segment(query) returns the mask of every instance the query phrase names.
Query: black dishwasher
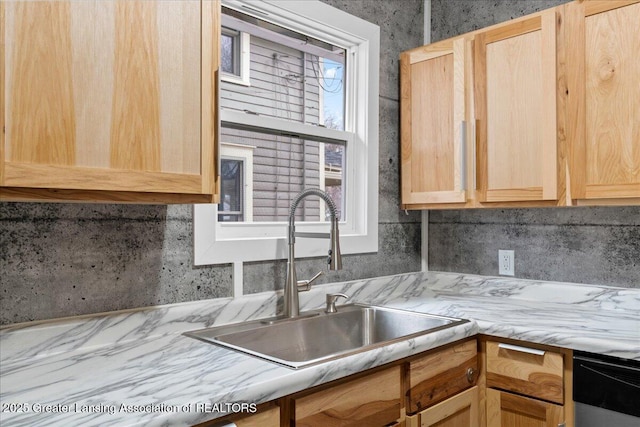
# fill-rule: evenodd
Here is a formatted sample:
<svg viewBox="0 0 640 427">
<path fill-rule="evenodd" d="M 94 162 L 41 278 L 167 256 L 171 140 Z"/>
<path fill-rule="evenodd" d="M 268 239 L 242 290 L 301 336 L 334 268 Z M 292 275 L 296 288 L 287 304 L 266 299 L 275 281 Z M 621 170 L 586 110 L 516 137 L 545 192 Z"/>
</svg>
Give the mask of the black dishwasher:
<svg viewBox="0 0 640 427">
<path fill-rule="evenodd" d="M 617 358 L 576 351 L 574 355 L 573 397 L 575 404 L 575 427 L 640 427 L 640 361 Z"/>
</svg>

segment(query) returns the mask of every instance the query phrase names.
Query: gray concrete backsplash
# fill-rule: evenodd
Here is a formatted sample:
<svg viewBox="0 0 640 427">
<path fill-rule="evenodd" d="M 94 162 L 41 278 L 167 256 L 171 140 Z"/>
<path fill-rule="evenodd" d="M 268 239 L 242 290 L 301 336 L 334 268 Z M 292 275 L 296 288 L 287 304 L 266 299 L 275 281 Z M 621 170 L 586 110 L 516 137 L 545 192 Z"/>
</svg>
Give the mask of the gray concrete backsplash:
<svg viewBox="0 0 640 427">
<path fill-rule="evenodd" d="M 190 205 L 156 206 L 92 204 L 14 203 L 2 202 L 0 206 L 0 325 L 162 304 L 232 296 L 232 265 L 193 267 L 193 210 Z M 414 212 L 407 216 L 399 210 L 399 132 L 398 57 L 400 52 L 421 45 L 423 38 L 423 0 L 322 0 L 326 3 L 381 26 L 380 89 L 380 156 L 379 251 L 374 254 L 344 256 L 344 270 L 328 274 L 321 281 L 341 281 L 416 271 L 420 270 L 420 215 Z M 283 288 L 286 261 L 245 263 L 243 274 L 246 294 Z M 310 276 L 324 267 L 323 259 L 308 259 L 297 262 L 299 278 Z"/>
<path fill-rule="evenodd" d="M 429 268 L 433 270 L 492 275 L 498 275 L 498 249 L 515 249 L 515 276 L 521 278 L 600 284 L 625 287 L 640 288 L 640 207 L 582 207 L 576 208 L 505 209 L 434 211 L 429 213 Z M 565 0 L 432 0 L 432 40 L 437 41 L 564 3 Z"/>
<path fill-rule="evenodd" d="M 636 288 L 640 288 L 640 206 L 627 207 L 588 207 L 521 209 L 492 209 L 433 211 L 429 212 L 429 269 L 437 271 L 447 271 L 498 276 L 498 250 L 515 250 L 515 277 L 528 279 L 547 280 Z"/>
</svg>

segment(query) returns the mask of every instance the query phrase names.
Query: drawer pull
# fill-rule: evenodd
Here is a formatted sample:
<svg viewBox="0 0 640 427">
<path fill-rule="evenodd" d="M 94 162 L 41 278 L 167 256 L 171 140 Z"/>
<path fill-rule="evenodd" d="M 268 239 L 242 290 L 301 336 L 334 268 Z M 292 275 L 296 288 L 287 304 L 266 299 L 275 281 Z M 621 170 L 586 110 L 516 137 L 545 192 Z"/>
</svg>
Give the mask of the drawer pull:
<svg viewBox="0 0 640 427">
<path fill-rule="evenodd" d="M 498 346 L 501 349 L 517 351 L 519 352 L 531 354 L 539 356 L 544 356 L 545 352 L 544 350 L 533 349 L 525 347 L 508 344 L 503 343 L 499 343 Z"/>
</svg>

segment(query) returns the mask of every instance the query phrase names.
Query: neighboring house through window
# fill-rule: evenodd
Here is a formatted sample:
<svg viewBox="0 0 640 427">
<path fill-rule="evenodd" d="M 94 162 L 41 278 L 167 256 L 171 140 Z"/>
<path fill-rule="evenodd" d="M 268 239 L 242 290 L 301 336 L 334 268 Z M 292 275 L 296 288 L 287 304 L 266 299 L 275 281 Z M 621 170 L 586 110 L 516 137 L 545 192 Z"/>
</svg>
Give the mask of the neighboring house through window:
<svg viewBox="0 0 640 427">
<path fill-rule="evenodd" d="M 332 198 L 340 211 L 342 249 L 345 254 L 377 251 L 379 27 L 317 1 L 291 2 L 223 0 L 222 73 L 220 98 L 221 116 L 221 198 L 219 206 L 197 205 L 195 209 L 195 261 L 196 265 L 286 258 L 286 223 L 292 198 L 303 189 L 313 187 L 324 189 Z M 297 229 L 305 231 L 326 231 L 327 212 L 323 202 L 310 197 L 304 200 L 297 212 Z M 297 254 L 302 257 L 326 255 L 326 242 L 301 238 L 297 243 Z"/>
</svg>

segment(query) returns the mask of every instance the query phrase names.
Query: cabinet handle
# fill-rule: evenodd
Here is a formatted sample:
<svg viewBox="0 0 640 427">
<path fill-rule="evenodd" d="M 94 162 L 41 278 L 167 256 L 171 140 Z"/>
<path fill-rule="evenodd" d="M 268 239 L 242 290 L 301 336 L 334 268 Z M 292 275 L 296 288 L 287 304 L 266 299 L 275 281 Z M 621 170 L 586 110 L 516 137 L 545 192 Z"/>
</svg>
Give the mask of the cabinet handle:
<svg viewBox="0 0 640 427">
<path fill-rule="evenodd" d="M 461 154 L 461 190 L 466 192 L 467 186 L 467 169 L 466 142 L 467 130 L 466 121 L 461 121 L 461 149 L 460 147 Z"/>
<path fill-rule="evenodd" d="M 477 372 L 475 368 L 469 367 L 466 372 L 466 377 L 469 383 L 473 383 L 474 379 L 475 376 Z"/>
<path fill-rule="evenodd" d="M 498 346 L 499 348 L 507 350 L 511 350 L 535 355 L 540 356 L 544 356 L 545 352 L 544 350 L 533 349 L 525 347 L 508 344 L 503 343 L 499 343 Z"/>
<path fill-rule="evenodd" d="M 564 422 L 560 423 L 559 422 L 558 427 L 566 427 L 566 423 Z"/>
<path fill-rule="evenodd" d="M 478 125 L 478 120 L 474 120 L 472 128 L 473 128 L 473 137 L 472 139 L 473 143 L 472 147 L 473 151 L 473 156 L 472 160 L 473 164 L 472 172 L 473 174 L 472 178 L 473 180 L 473 185 L 472 190 L 477 190 L 477 174 L 476 170 L 477 166 L 477 155 L 476 151 L 477 147 L 477 134 L 476 130 Z"/>
</svg>

